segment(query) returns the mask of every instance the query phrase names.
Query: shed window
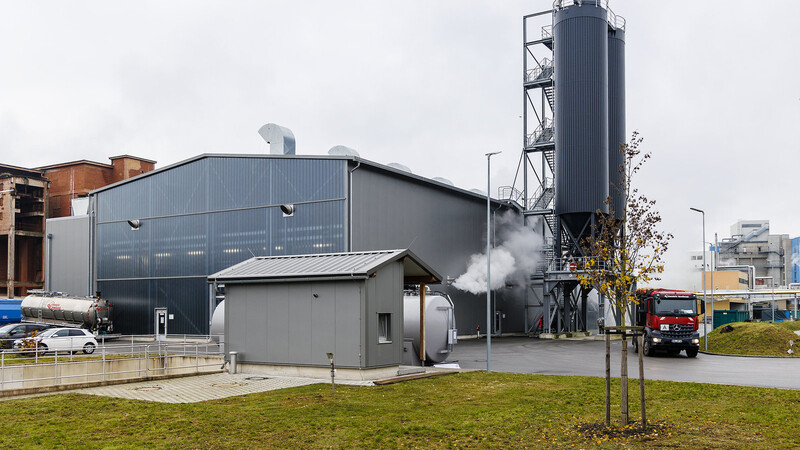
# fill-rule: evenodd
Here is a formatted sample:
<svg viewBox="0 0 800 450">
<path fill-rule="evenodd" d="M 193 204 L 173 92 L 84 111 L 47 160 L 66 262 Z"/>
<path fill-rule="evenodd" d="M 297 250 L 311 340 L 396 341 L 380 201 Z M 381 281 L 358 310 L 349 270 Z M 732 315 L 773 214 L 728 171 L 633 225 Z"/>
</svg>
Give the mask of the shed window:
<svg viewBox="0 0 800 450">
<path fill-rule="evenodd" d="M 389 343 L 392 341 L 391 330 L 391 313 L 378 313 L 378 343 Z"/>
</svg>

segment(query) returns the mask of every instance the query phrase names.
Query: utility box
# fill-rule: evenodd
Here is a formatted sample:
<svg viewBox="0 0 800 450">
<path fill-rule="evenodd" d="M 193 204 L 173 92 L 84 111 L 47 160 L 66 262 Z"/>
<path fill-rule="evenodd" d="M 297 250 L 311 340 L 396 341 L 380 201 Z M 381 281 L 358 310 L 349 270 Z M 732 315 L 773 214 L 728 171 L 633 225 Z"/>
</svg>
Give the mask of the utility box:
<svg viewBox="0 0 800 450">
<path fill-rule="evenodd" d="M 252 258 L 209 277 L 209 282 L 224 283 L 226 287 L 224 318 L 226 350 L 238 352 L 240 366 L 253 365 L 330 367 L 327 353 L 334 353 L 337 369 L 368 369 L 398 366 L 403 362 L 404 347 L 403 324 L 403 284 L 440 282 L 442 278 L 407 249 L 382 251 Z"/>
</svg>

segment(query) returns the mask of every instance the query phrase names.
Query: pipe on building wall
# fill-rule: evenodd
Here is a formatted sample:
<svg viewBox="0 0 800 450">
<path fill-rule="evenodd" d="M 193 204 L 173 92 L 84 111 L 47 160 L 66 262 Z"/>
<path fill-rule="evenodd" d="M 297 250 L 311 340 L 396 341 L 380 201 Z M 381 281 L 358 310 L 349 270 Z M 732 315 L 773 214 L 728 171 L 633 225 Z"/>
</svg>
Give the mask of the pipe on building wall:
<svg viewBox="0 0 800 450">
<path fill-rule="evenodd" d="M 352 183 L 353 172 L 359 168 L 362 163 L 356 159 L 356 165 L 352 169 L 348 169 L 348 235 L 347 233 L 348 241 L 346 247 L 348 251 L 353 252 L 353 245 L 352 247 L 353 236 L 353 181 Z"/>
<path fill-rule="evenodd" d="M 45 272 L 45 284 L 44 289 L 48 291 L 52 290 L 51 287 L 52 260 L 52 245 L 53 233 L 47 233 L 46 236 L 47 243 L 45 256 L 47 264 Z"/>
</svg>

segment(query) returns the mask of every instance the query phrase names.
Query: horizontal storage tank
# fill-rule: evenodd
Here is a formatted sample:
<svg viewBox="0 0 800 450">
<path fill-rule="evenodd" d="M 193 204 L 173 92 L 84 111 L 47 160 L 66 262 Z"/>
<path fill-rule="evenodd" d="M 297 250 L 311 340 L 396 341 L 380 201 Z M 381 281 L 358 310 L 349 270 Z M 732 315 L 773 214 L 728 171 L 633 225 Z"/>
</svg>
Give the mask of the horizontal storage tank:
<svg viewBox="0 0 800 450">
<path fill-rule="evenodd" d="M 456 328 L 453 302 L 444 294 L 426 294 L 425 299 L 425 355 L 427 363 L 441 363 L 447 359 L 457 341 L 457 332 Z M 404 295 L 404 338 L 413 340 L 413 348 L 416 353 L 417 360 L 419 360 L 420 348 L 420 295 Z"/>
<path fill-rule="evenodd" d="M 212 317 L 210 327 L 210 334 L 215 340 L 219 339 L 220 341 L 224 340 L 225 326 L 224 320 L 225 302 L 223 299 L 215 308 Z"/>
<path fill-rule="evenodd" d="M 77 327 L 88 329 L 96 333 L 107 333 L 113 331 L 112 314 L 112 305 L 104 299 L 93 297 L 81 297 L 50 293 L 28 295 L 22 300 L 21 311 L 24 321 L 50 324 L 58 326 Z"/>
<path fill-rule="evenodd" d="M 607 214 L 608 206 L 604 203 L 609 194 L 608 123 L 609 108 L 608 61 L 608 33 L 607 10 L 595 0 L 584 0 L 580 5 L 573 4 L 556 10 L 553 23 L 555 76 L 555 156 L 556 182 L 555 213 L 560 216 L 565 226 L 577 237 L 592 214 L 598 210 Z"/>
</svg>

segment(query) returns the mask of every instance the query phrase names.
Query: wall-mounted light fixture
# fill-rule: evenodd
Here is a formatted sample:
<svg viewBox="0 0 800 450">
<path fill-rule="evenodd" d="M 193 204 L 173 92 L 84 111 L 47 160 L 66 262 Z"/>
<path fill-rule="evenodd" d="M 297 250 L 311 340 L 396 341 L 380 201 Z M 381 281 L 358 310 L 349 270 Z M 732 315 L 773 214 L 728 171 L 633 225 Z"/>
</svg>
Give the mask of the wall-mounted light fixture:
<svg viewBox="0 0 800 450">
<path fill-rule="evenodd" d="M 141 221 L 138 219 L 130 219 L 132 220 L 127 220 L 127 222 L 131 228 L 131 230 L 138 231 L 141 226 Z"/>
<path fill-rule="evenodd" d="M 295 211 L 295 208 L 293 204 L 284 204 L 280 206 L 280 208 L 283 214 L 283 217 L 292 217 Z"/>
</svg>

